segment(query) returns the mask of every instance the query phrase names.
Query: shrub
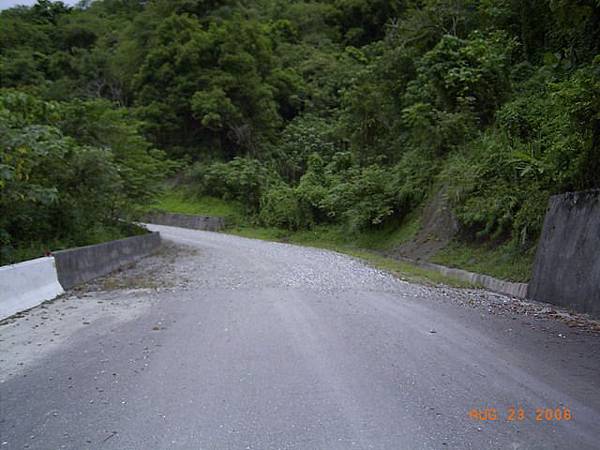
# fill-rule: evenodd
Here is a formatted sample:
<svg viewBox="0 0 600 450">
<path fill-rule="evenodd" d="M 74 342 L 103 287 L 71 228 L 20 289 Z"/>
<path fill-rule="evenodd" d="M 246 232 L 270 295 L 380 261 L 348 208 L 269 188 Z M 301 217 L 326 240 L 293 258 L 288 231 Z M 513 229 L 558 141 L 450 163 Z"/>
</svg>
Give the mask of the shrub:
<svg viewBox="0 0 600 450">
<path fill-rule="evenodd" d="M 356 172 L 345 180 L 338 179 L 338 183 L 332 185 L 321 204 L 330 216 L 337 217 L 347 224 L 351 230 L 359 230 L 380 225 L 395 212 L 395 194 L 392 183 L 392 176 L 386 168 L 373 165 Z"/>
<path fill-rule="evenodd" d="M 309 228 L 312 224 L 309 210 L 303 205 L 295 191 L 285 183 L 280 183 L 270 187 L 261 197 L 261 201 L 259 219 L 265 225 L 295 230 Z"/>
<path fill-rule="evenodd" d="M 210 164 L 198 163 L 193 166 L 190 173 L 190 179 L 199 195 L 207 195 L 221 198 L 225 200 L 236 200 L 246 206 L 249 212 L 257 213 L 260 207 L 260 201 L 261 197 L 270 184 L 278 180 L 277 175 L 258 160 L 247 158 L 236 157 L 231 162 L 218 162 Z"/>
<path fill-rule="evenodd" d="M 333 126 L 324 120 L 314 116 L 304 115 L 296 118 L 287 125 L 282 134 L 279 144 L 273 149 L 273 158 L 276 167 L 281 176 L 288 182 L 293 184 L 297 183 L 307 169 L 307 165 L 310 155 L 317 154 L 326 159 L 330 158 L 336 151 Z"/>
</svg>

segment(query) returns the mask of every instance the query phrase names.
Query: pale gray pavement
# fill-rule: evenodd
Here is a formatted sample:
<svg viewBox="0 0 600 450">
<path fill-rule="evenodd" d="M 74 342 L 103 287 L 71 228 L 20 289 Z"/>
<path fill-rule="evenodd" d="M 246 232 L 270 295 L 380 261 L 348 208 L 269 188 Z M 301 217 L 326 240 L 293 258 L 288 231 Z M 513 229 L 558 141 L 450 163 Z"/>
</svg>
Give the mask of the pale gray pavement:
<svg viewBox="0 0 600 450">
<path fill-rule="evenodd" d="M 177 228 L 154 226 L 170 243 L 165 250 L 116 275 L 102 279 L 0 326 L 0 450 L 7 449 L 438 449 L 600 449 L 600 337 L 568 328 L 559 322 L 517 314 L 496 306 L 511 304 L 507 298 L 474 290 L 426 287 L 404 282 L 349 257 L 326 251 Z M 535 422 L 535 408 L 569 407 L 574 419 L 567 422 Z M 477 422 L 467 416 L 470 408 L 497 407 L 499 421 Z M 523 422 L 506 422 L 508 407 L 520 404 L 528 416 Z"/>
</svg>

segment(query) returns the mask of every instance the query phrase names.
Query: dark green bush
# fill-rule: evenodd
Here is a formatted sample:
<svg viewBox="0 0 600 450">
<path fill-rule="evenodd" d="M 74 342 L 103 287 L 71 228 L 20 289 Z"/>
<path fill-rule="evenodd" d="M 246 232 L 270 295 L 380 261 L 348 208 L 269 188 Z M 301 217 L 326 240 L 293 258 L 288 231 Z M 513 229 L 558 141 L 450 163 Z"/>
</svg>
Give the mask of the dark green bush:
<svg viewBox="0 0 600 450">
<path fill-rule="evenodd" d="M 306 171 L 309 155 L 318 154 L 323 158 L 328 159 L 336 152 L 335 131 L 332 124 L 320 118 L 309 115 L 303 115 L 296 118 L 289 123 L 283 131 L 278 145 L 274 147 L 272 154 L 275 166 L 280 174 L 288 183 L 296 184 Z"/>
<path fill-rule="evenodd" d="M 88 105 L 84 103 L 70 104 L 43 101 L 35 97 L 16 91 L 0 91 L 0 215 L 1 263 L 18 260 L 22 248 L 36 243 L 47 248 L 91 243 L 103 234 L 112 236 L 126 232 L 120 223 L 120 219 L 128 217 L 135 207 L 137 201 L 145 201 L 156 192 L 158 180 L 168 173 L 170 166 L 162 158 L 162 154 L 152 149 L 128 124 L 118 112 L 111 117 L 110 106 L 106 103 Z M 99 130 L 100 124 L 107 126 L 99 138 L 85 137 L 83 131 L 67 125 L 65 121 L 74 120 L 72 107 L 87 109 L 89 105 L 107 118 L 100 120 L 78 110 L 76 121 L 84 128 Z"/>
<path fill-rule="evenodd" d="M 199 195 L 207 195 L 221 198 L 225 200 L 236 200 L 246 206 L 249 212 L 255 213 L 259 210 L 261 197 L 271 183 L 276 183 L 279 179 L 276 173 L 257 160 L 248 158 L 235 157 L 231 162 L 218 162 L 210 164 L 198 163 L 192 167 L 189 177 Z"/>
<path fill-rule="evenodd" d="M 259 219 L 264 225 L 278 227 L 292 230 L 296 230 L 310 228 L 313 224 L 310 211 L 302 202 L 293 188 L 284 183 L 273 184 L 269 189 L 265 191 L 261 198 Z"/>
</svg>

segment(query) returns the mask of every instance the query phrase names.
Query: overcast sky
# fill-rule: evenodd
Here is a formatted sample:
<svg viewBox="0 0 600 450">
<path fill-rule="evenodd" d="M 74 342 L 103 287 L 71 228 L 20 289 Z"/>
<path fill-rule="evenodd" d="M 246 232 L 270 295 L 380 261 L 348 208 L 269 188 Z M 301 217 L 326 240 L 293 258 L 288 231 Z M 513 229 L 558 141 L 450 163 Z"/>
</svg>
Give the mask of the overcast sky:
<svg viewBox="0 0 600 450">
<path fill-rule="evenodd" d="M 29 6 L 35 4 L 37 0 L 0 0 L 0 10 L 3 9 L 9 8 L 16 5 L 25 5 Z M 62 0 L 64 4 L 72 5 L 76 4 L 78 0 Z"/>
</svg>

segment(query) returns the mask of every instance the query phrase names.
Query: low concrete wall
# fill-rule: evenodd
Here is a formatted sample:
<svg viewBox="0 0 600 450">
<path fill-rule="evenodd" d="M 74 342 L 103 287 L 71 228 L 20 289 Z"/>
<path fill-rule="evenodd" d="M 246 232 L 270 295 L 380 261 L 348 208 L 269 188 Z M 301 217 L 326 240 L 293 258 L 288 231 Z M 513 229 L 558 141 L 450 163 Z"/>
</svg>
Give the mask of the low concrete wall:
<svg viewBox="0 0 600 450">
<path fill-rule="evenodd" d="M 410 260 L 407 261 L 429 270 L 435 271 L 445 276 L 474 284 L 482 287 L 494 292 L 520 298 L 526 298 L 528 287 L 528 283 L 519 283 L 502 280 L 486 275 L 475 273 L 460 269 L 452 268 L 427 262 Z"/>
<path fill-rule="evenodd" d="M 60 251 L 54 253 L 59 281 L 65 290 L 77 285 L 107 274 L 123 266 L 133 262 L 157 250 L 161 242 L 160 234 L 156 232 L 100 244 Z"/>
<path fill-rule="evenodd" d="M 203 216 L 171 213 L 161 213 L 157 212 L 148 214 L 144 217 L 144 221 L 148 223 L 153 223 L 159 225 L 174 226 L 191 229 L 211 231 L 218 231 L 224 228 L 225 222 L 222 217 Z"/>
<path fill-rule="evenodd" d="M 0 321 L 16 313 L 36 306 L 43 302 L 54 298 L 64 292 L 58 280 L 54 257 L 44 257 L 17 264 L 0 267 Z"/>
<path fill-rule="evenodd" d="M 548 302 L 600 316 L 600 190 L 570 193 L 551 197 L 537 251 L 532 278 L 529 287 L 528 297 L 540 301 Z"/>
</svg>

